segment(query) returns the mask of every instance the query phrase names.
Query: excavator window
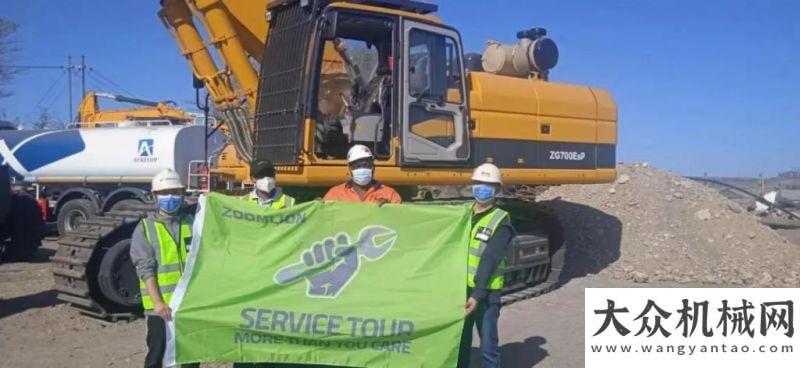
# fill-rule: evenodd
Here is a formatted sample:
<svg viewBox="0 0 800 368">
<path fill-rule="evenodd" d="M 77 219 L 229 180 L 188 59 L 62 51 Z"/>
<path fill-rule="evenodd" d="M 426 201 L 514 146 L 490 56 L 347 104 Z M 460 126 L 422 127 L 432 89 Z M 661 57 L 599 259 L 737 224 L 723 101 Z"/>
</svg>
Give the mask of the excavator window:
<svg viewBox="0 0 800 368">
<path fill-rule="evenodd" d="M 319 82 L 317 88 L 318 119 L 315 150 L 318 157 L 329 159 L 344 159 L 348 148 L 354 144 L 365 144 L 380 158 L 389 157 L 393 114 L 392 113 L 394 83 L 393 56 L 393 46 L 395 22 L 392 18 L 359 14 L 339 13 L 337 19 L 335 36 L 323 41 L 323 48 Z"/>
<path fill-rule="evenodd" d="M 410 94 L 417 98 L 430 98 L 441 102 L 462 103 L 461 68 L 454 39 L 415 29 L 410 32 L 411 37 L 409 49 L 410 59 L 409 75 L 410 81 Z"/>
<path fill-rule="evenodd" d="M 461 60 L 461 52 L 458 33 L 453 30 L 405 19 L 403 28 L 406 42 L 404 53 L 404 78 L 402 98 L 402 119 L 400 132 L 402 144 L 402 163 L 412 165 L 423 165 L 427 162 L 466 162 L 469 157 L 469 135 L 467 127 L 466 101 L 464 89 L 464 78 Z"/>
</svg>

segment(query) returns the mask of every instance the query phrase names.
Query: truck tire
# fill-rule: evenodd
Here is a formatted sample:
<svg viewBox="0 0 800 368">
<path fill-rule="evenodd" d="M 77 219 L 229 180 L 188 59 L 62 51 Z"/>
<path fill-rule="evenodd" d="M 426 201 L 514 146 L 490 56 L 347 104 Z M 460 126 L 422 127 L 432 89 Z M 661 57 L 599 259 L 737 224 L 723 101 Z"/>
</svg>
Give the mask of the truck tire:
<svg viewBox="0 0 800 368">
<path fill-rule="evenodd" d="M 10 240 L 3 249 L 0 257 L 3 261 L 12 262 L 27 261 L 34 255 L 40 246 L 46 230 L 44 221 L 41 216 L 40 207 L 35 199 L 24 193 L 13 193 L 11 197 L 10 210 L 7 217 Z"/>
<path fill-rule="evenodd" d="M 91 216 L 96 214 L 92 203 L 90 200 L 83 198 L 77 198 L 69 201 L 62 206 L 58 212 L 57 217 L 57 226 L 59 235 L 64 236 L 67 232 L 76 230 L 78 225 L 83 222 Z"/>
<path fill-rule="evenodd" d="M 141 207 L 144 203 L 136 199 L 124 199 L 113 204 L 110 209 L 111 212 L 118 211 L 124 211 L 133 210 Z"/>
</svg>

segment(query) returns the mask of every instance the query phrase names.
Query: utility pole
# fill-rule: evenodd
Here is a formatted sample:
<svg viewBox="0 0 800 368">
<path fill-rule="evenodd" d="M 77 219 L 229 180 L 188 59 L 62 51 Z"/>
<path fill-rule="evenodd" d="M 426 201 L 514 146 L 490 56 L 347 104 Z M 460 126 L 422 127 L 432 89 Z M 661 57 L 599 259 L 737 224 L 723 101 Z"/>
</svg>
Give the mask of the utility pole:
<svg viewBox="0 0 800 368">
<path fill-rule="evenodd" d="M 68 104 L 69 104 L 68 108 L 69 114 L 67 120 L 68 124 L 71 121 L 73 113 L 72 106 L 73 103 L 72 98 L 72 73 L 73 67 L 71 57 L 71 55 L 67 57 L 67 64 L 66 68 L 68 75 Z"/>
<path fill-rule="evenodd" d="M 85 62 L 85 55 L 81 54 L 81 63 L 80 67 L 81 73 L 81 77 L 82 93 L 81 98 L 86 95 L 85 76 L 86 65 Z"/>
</svg>

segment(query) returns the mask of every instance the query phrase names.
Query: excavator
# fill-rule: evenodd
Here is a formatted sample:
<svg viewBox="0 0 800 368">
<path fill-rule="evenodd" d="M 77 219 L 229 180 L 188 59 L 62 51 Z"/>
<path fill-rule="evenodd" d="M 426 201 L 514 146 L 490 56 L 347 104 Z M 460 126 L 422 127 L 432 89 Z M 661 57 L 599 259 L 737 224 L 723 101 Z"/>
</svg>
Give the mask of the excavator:
<svg viewBox="0 0 800 368">
<path fill-rule="evenodd" d="M 469 185 L 472 168 L 487 161 L 500 167 L 507 188 L 500 205 L 511 213 L 518 234 L 508 255 L 503 303 L 511 303 L 545 293 L 558 285 L 565 258 L 564 234 L 557 217 L 546 203 L 535 201 L 536 188 L 552 185 L 606 183 L 616 178 L 617 109 L 611 95 L 603 89 L 550 81 L 550 74 L 558 59 L 558 47 L 543 28 L 521 30 L 516 45 L 489 41 L 483 55 L 464 54 L 460 33 L 437 17 L 438 5 L 425 2 L 396 0 L 161 0 L 159 16 L 193 71 L 198 86 L 203 86 L 229 139 L 228 166 L 213 168 L 213 173 L 238 184 L 246 181 L 249 165 L 266 160 L 276 166 L 278 182 L 298 197 L 313 198 L 332 185 L 349 179 L 345 154 L 352 144 L 367 144 L 376 156 L 376 178 L 399 189 L 406 200 L 421 203 L 464 203 L 463 187 Z M 55 285 L 60 299 L 88 314 L 111 320 L 136 316 L 140 302 L 139 287 L 128 254 L 131 233 L 146 210 L 110 212 L 90 219 L 62 238 L 53 260 Z M 225 191 L 230 185 L 210 189 Z"/>
</svg>

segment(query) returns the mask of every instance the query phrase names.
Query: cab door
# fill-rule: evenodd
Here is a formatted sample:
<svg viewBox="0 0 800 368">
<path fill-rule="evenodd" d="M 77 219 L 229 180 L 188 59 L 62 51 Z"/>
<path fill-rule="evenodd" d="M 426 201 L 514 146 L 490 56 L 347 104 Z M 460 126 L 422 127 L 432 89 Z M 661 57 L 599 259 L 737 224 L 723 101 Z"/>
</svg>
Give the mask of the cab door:
<svg viewBox="0 0 800 368">
<path fill-rule="evenodd" d="M 403 79 L 401 97 L 401 155 L 403 164 L 418 165 L 428 163 L 459 163 L 469 161 L 470 151 L 468 121 L 467 99 L 459 33 L 449 29 L 413 21 L 405 20 L 403 24 Z"/>
</svg>

